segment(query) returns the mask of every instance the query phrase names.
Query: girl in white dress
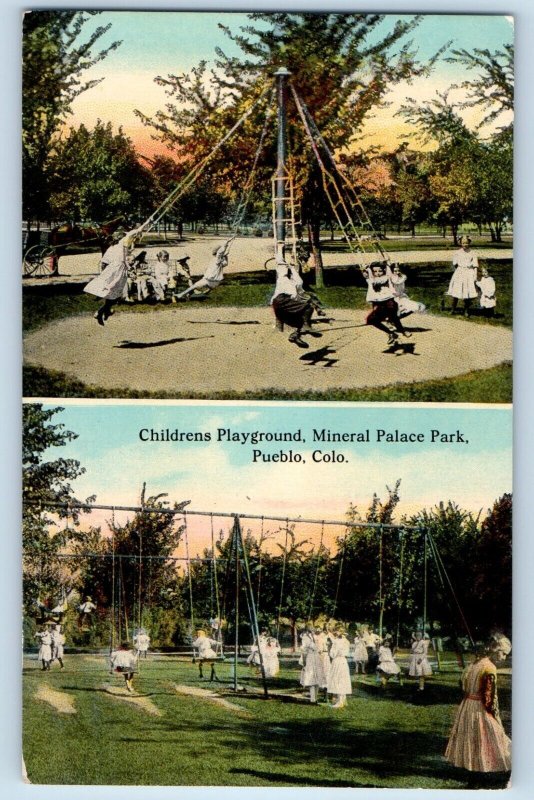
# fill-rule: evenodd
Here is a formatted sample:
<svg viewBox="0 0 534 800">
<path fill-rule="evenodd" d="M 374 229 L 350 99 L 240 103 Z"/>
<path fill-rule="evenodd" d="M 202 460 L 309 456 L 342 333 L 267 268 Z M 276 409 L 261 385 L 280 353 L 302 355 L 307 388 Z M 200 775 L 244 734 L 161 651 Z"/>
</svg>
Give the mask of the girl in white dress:
<svg viewBox="0 0 534 800">
<path fill-rule="evenodd" d="M 315 630 L 315 640 L 317 644 L 319 654 L 321 658 L 323 669 L 323 681 L 318 687 L 324 690 L 325 698 L 325 702 L 328 698 L 328 680 L 331 664 L 329 651 L 333 637 L 328 630 L 317 627 Z"/>
<path fill-rule="evenodd" d="M 424 687 L 425 677 L 432 675 L 432 669 L 428 659 L 428 651 L 430 642 L 427 635 L 423 636 L 422 632 L 418 631 L 413 637 L 408 673 L 410 677 L 417 677 L 419 681 L 418 691 L 423 691 Z"/>
<path fill-rule="evenodd" d="M 202 278 L 180 293 L 176 294 L 176 299 L 181 299 L 187 297 L 193 292 L 198 289 L 205 289 L 209 292 L 220 285 L 224 277 L 224 270 L 228 264 L 228 250 L 230 242 L 236 237 L 233 237 L 222 245 L 214 249 L 212 253 L 214 257 L 206 269 Z"/>
<path fill-rule="evenodd" d="M 453 265 L 455 269 L 449 285 L 447 294 L 452 297 L 452 313 L 456 310 L 458 304 L 458 300 L 462 298 L 464 305 L 464 314 L 468 314 L 472 299 L 477 297 L 476 281 L 477 277 L 478 259 L 475 253 L 470 249 L 472 239 L 468 236 L 462 236 L 460 241 L 461 247 L 453 256 Z"/>
<path fill-rule="evenodd" d="M 317 688 L 324 685 L 325 679 L 322 661 L 315 635 L 313 629 L 307 629 L 303 634 L 301 640 L 301 648 L 302 668 L 300 678 L 300 682 L 303 687 L 309 687 L 310 693 L 310 702 L 314 704 L 317 703 Z"/>
<path fill-rule="evenodd" d="M 276 677 L 280 673 L 279 654 L 281 649 L 277 640 L 270 636 L 267 640 L 263 654 L 264 669 L 266 678 Z"/>
<path fill-rule="evenodd" d="M 214 663 L 217 658 L 217 654 L 215 649 L 217 646 L 217 642 L 207 636 L 204 630 L 198 630 L 196 633 L 196 638 L 192 644 L 193 648 L 197 653 L 197 658 L 199 666 L 199 677 L 203 679 L 203 662 L 207 662 L 211 664 L 211 670 L 210 681 L 217 680 Z"/>
<path fill-rule="evenodd" d="M 368 661 L 368 654 L 366 645 L 362 637 L 357 632 L 353 641 L 353 658 L 355 665 L 355 669 L 356 677 L 360 672 L 363 676 L 366 671 L 366 665 Z"/>
<path fill-rule="evenodd" d="M 400 673 L 400 668 L 396 663 L 393 656 L 389 640 L 385 640 L 380 646 L 378 652 L 378 660 L 377 673 L 380 679 L 383 688 L 385 687 L 392 676 L 398 676 Z"/>
<path fill-rule="evenodd" d="M 94 315 L 99 324 L 103 326 L 110 315 L 112 306 L 127 292 L 128 271 L 129 267 L 128 257 L 135 244 L 140 232 L 133 229 L 105 251 L 101 261 L 102 272 L 86 285 L 83 291 L 104 299 L 104 303 Z"/>
<path fill-rule="evenodd" d="M 51 634 L 52 644 L 52 656 L 51 661 L 58 660 L 60 664 L 60 669 L 64 668 L 63 660 L 64 652 L 65 637 L 61 630 L 61 625 L 57 622 L 52 628 Z"/>
<path fill-rule="evenodd" d="M 139 657 L 143 656 L 146 660 L 148 651 L 150 644 L 150 638 L 146 630 L 142 628 L 133 638 L 134 647 L 136 648 L 137 654 Z"/>
<path fill-rule="evenodd" d="M 43 630 L 35 634 L 39 641 L 40 646 L 39 648 L 38 659 L 42 664 L 42 670 L 50 670 L 50 665 L 52 658 L 52 637 L 49 630 L 46 626 Z"/>
<path fill-rule="evenodd" d="M 479 305 L 486 316 L 493 316 L 495 312 L 496 302 L 496 289 L 495 280 L 490 276 L 486 267 L 481 267 L 481 276 L 480 280 L 476 281 L 476 285 L 480 291 Z"/>
<path fill-rule="evenodd" d="M 328 681 L 328 693 L 336 696 L 336 701 L 332 707 L 339 708 L 346 706 L 346 696 L 352 694 L 352 687 L 348 659 L 350 652 L 350 645 L 349 641 L 345 636 L 342 630 L 336 628 L 330 650 L 331 666 Z"/>
<path fill-rule="evenodd" d="M 110 666 L 111 672 L 122 674 L 125 680 L 126 687 L 128 692 L 134 692 L 132 683 L 134 674 L 137 670 L 137 657 L 133 650 L 131 650 L 129 643 L 125 641 L 121 643 L 120 647 L 111 653 L 110 660 Z"/>
<path fill-rule="evenodd" d="M 426 306 L 422 303 L 410 299 L 406 292 L 406 276 L 402 273 L 398 264 L 394 264 L 390 276 L 390 283 L 393 290 L 394 296 L 398 306 L 398 315 L 400 319 L 414 313 L 426 313 Z"/>
</svg>

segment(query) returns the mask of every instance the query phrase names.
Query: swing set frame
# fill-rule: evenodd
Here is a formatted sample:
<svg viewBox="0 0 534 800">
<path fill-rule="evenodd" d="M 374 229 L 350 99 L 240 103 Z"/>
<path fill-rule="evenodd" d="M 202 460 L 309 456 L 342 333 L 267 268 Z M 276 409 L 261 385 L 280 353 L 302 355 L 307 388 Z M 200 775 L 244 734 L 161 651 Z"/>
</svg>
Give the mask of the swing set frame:
<svg viewBox="0 0 534 800">
<path fill-rule="evenodd" d="M 286 532 L 277 625 L 277 639 L 279 634 L 288 546 L 288 532 L 290 523 L 320 526 L 320 536 L 312 591 L 308 600 L 308 622 L 312 618 L 325 526 L 332 526 L 345 529 L 345 536 L 341 544 L 335 602 L 336 608 L 341 581 L 347 536 L 353 527 L 375 530 L 379 538 L 378 590 L 379 612 L 379 635 L 382 636 L 382 617 L 384 601 L 382 560 L 384 531 L 398 532 L 400 539 L 400 592 L 402 592 L 405 534 L 415 530 L 423 533 L 424 562 L 423 587 L 423 630 L 427 624 L 428 558 L 432 558 L 439 580 L 452 612 L 454 606 L 472 647 L 475 642 L 445 567 L 434 538 L 427 529 L 392 523 L 349 521 L 272 516 L 244 513 L 199 511 L 182 508 L 164 508 L 141 505 L 122 506 L 92 503 L 73 503 L 50 502 L 45 505 L 52 509 L 65 510 L 66 514 L 90 513 L 94 510 L 111 511 L 112 552 L 108 554 L 88 553 L 62 554 L 57 557 L 67 559 L 112 558 L 112 612 L 110 638 L 110 653 L 115 643 L 116 614 L 115 573 L 117 559 L 120 567 L 123 558 L 138 560 L 138 627 L 142 627 L 142 587 L 143 561 L 160 560 L 175 562 L 185 562 L 188 575 L 188 582 L 191 634 L 194 630 L 194 609 L 191 564 L 197 562 L 210 562 L 213 566 L 214 585 L 217 602 L 217 618 L 221 623 L 221 608 L 217 575 L 217 562 L 213 521 L 214 516 L 233 520 L 230 536 L 230 548 L 227 562 L 227 575 L 231 561 L 235 566 L 234 640 L 233 645 L 232 688 L 236 693 L 239 689 L 237 673 L 239 653 L 240 588 L 244 586 L 249 620 L 254 638 L 258 643 L 260 636 L 258 617 L 259 581 L 255 592 L 241 525 L 241 520 L 261 520 L 262 535 L 265 521 L 284 523 Z M 135 556 L 116 553 L 115 548 L 115 512 L 154 513 L 182 518 L 184 522 L 186 557 L 143 555 L 142 535 L 139 544 L 139 553 Z M 187 518 L 194 516 L 210 518 L 212 558 L 192 557 L 189 551 Z M 259 648 L 260 669 L 265 697 L 268 693 L 262 654 Z M 397 625 L 397 646 L 400 627 L 400 606 L 399 602 Z M 219 625 L 218 638 L 222 657 L 221 625 Z M 24 505 L 41 505 L 34 501 L 24 501 Z"/>
</svg>

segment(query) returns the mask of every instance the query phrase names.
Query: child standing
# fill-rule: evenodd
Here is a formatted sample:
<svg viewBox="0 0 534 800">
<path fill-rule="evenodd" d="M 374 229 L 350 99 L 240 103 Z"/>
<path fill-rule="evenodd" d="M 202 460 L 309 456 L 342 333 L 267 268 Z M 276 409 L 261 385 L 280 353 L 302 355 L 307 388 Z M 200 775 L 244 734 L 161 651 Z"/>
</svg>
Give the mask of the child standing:
<svg viewBox="0 0 534 800">
<path fill-rule="evenodd" d="M 342 708 L 346 706 L 346 696 L 352 694 L 352 687 L 348 662 L 348 657 L 350 653 L 350 644 L 342 629 L 338 628 L 334 632 L 334 638 L 332 642 L 330 650 L 331 666 L 328 681 L 328 693 L 336 696 L 336 701 L 332 707 L 335 708 Z"/>
<path fill-rule="evenodd" d="M 419 631 L 413 635 L 411 649 L 411 653 L 408 673 L 410 677 L 417 677 L 419 681 L 418 691 L 423 691 L 424 687 L 425 677 L 432 675 L 432 669 L 428 659 L 428 651 L 430 642 L 428 636 Z"/>
<path fill-rule="evenodd" d="M 52 654 L 51 661 L 58 660 L 60 664 L 60 668 L 64 669 L 63 659 L 64 651 L 65 637 L 61 630 L 61 625 L 57 622 L 52 628 L 51 632 L 52 646 L 51 645 Z"/>
<path fill-rule="evenodd" d="M 38 659 L 42 664 L 42 670 L 50 670 L 50 664 L 52 660 L 52 637 L 49 628 L 45 626 L 42 631 L 35 633 L 37 639 L 38 637 L 40 646 L 39 648 Z"/>
<path fill-rule="evenodd" d="M 485 316 L 490 317 L 494 316 L 496 304 L 496 291 L 495 280 L 490 276 L 486 267 L 481 267 L 481 276 L 480 280 L 476 281 L 476 285 L 480 291 L 479 304 Z"/>
</svg>

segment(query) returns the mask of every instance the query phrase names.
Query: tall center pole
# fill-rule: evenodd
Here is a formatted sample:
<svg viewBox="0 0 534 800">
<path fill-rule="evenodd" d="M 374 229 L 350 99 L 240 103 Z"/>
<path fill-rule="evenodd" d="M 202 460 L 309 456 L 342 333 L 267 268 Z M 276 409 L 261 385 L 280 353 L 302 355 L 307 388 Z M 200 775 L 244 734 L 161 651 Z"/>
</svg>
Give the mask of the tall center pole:
<svg viewBox="0 0 534 800">
<path fill-rule="evenodd" d="M 276 257 L 282 257 L 286 234 L 286 211 L 285 207 L 286 187 L 285 183 L 286 171 L 286 120 L 287 78 L 291 73 L 284 67 L 280 67 L 274 74 L 277 81 L 278 134 L 277 145 L 277 161 L 275 199 L 275 219 L 277 248 Z"/>
</svg>

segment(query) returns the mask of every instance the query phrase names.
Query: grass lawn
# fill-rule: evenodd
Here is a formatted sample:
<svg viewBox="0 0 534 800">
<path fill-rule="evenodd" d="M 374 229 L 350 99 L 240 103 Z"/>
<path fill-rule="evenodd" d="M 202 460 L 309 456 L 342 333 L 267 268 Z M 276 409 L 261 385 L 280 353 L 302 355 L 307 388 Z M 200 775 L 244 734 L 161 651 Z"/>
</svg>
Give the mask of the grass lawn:
<svg viewBox="0 0 534 800">
<path fill-rule="evenodd" d="M 510 363 L 480 372 L 473 372 L 454 378 L 372 389 L 319 392 L 286 392 L 275 390 L 261 393 L 208 395 L 213 399 L 334 400 L 359 401 L 484 402 L 508 403 L 512 401 L 512 372 Z M 43 286 L 36 289 L 26 287 L 24 291 L 23 314 L 23 330 L 29 332 L 53 321 L 71 316 L 94 313 L 97 300 L 83 293 L 53 294 L 54 287 Z M 205 307 L 240 306 L 266 306 L 270 300 L 274 278 L 273 272 L 244 273 L 231 276 L 202 302 Z M 59 372 L 28 366 L 24 369 L 24 396 L 71 396 L 104 397 L 117 395 L 98 386 L 88 386 Z M 406 269 L 409 296 L 426 304 L 433 314 L 449 314 L 440 307 L 451 275 L 450 263 L 433 263 L 416 265 Z M 326 308 L 367 308 L 364 283 L 359 271 L 354 269 L 328 269 L 326 273 L 327 286 L 317 292 Z M 493 320 L 480 316 L 475 308 L 471 320 L 473 324 L 512 327 L 512 260 L 487 260 L 487 265 L 497 284 L 497 314 Z M 121 312 L 137 314 L 158 314 L 168 312 L 171 306 L 137 304 L 121 306 Z M 127 392 L 120 395 L 129 398 L 150 398 L 156 396 L 152 392 Z M 189 304 L 171 305 L 173 310 L 188 310 Z M 206 396 L 200 393 L 188 393 L 187 397 L 200 399 Z M 166 397 L 158 392 L 157 397 Z"/>
<path fill-rule="evenodd" d="M 466 789 L 466 774 L 448 765 L 442 757 L 459 695 L 457 668 L 433 677 L 420 701 L 411 682 L 380 689 L 370 676 L 355 689 L 347 708 L 338 711 L 324 704 L 316 706 L 301 702 L 296 661 L 286 663 L 279 677 L 268 682 L 271 689 L 286 691 L 293 696 L 265 700 L 252 690 L 261 688 L 257 679 L 251 677 L 246 666 L 240 668 L 239 683 L 249 690 L 235 695 L 223 685 L 200 681 L 196 665 L 172 656 L 153 657 L 143 662 L 134 683 L 137 693 L 149 699 L 162 714 L 158 717 L 102 690 L 106 683 L 125 693 L 123 679 L 107 674 L 107 658 L 67 654 L 64 671 L 41 672 L 35 658 L 24 661 L 24 758 L 31 783 L 198 785 L 435 788 Z M 223 708 L 203 698 L 176 694 L 174 683 L 219 690 L 231 702 L 238 704 L 244 711 Z M 34 695 L 42 684 L 71 696 L 77 713 L 63 715 Z M 505 726 L 509 730 L 510 676 L 499 677 L 499 698 Z M 219 678 L 230 683 L 229 662 L 218 665 Z"/>
</svg>

